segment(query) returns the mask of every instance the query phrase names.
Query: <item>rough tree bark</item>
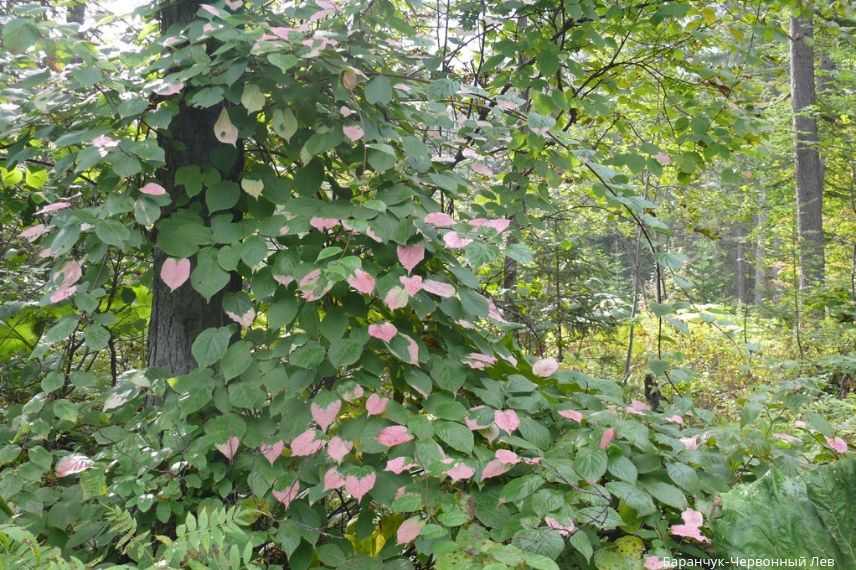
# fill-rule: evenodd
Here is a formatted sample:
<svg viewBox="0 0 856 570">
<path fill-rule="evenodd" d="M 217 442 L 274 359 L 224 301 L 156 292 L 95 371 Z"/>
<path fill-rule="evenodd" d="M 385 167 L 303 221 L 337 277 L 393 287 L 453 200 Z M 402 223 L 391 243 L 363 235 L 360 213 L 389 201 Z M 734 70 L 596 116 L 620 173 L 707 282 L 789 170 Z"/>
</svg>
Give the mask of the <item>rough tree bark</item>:
<svg viewBox="0 0 856 570">
<path fill-rule="evenodd" d="M 822 218 L 823 188 L 823 170 L 818 147 L 818 133 L 817 122 L 810 109 L 816 102 L 813 38 L 813 25 L 810 11 L 807 7 L 803 15 L 792 18 L 790 23 L 791 79 L 791 91 L 795 148 L 796 197 L 798 228 L 798 241 L 800 268 L 800 289 L 824 283 L 824 236 Z"/>
<path fill-rule="evenodd" d="M 209 327 L 223 326 L 228 322 L 222 307 L 222 297 L 225 292 L 240 289 L 240 278 L 234 274 L 229 285 L 208 302 L 192 288 L 189 280 L 175 291 L 171 291 L 158 277 L 163 263 L 167 257 L 164 252 L 156 249 L 154 253 L 152 303 L 147 342 L 147 363 L 149 367 L 163 368 L 173 374 L 185 374 L 197 366 L 191 352 L 192 342 L 200 332 Z M 224 179 L 237 180 L 242 167 L 242 153 L 239 146 L 235 159 L 225 173 L 222 161 L 211 161 L 212 150 L 224 146 L 215 138 L 213 127 L 221 110 L 219 106 L 203 109 L 192 108 L 182 104 L 166 133 L 159 137 L 159 143 L 164 148 L 166 165 L 158 174 L 158 182 L 175 198 L 181 190 L 176 190 L 174 182 L 176 170 L 185 165 L 218 167 Z M 199 8 L 201 0 L 181 0 L 164 4 L 160 14 L 161 29 L 164 34 L 170 27 L 191 21 Z M 195 197 L 205 214 L 202 193 Z"/>
</svg>

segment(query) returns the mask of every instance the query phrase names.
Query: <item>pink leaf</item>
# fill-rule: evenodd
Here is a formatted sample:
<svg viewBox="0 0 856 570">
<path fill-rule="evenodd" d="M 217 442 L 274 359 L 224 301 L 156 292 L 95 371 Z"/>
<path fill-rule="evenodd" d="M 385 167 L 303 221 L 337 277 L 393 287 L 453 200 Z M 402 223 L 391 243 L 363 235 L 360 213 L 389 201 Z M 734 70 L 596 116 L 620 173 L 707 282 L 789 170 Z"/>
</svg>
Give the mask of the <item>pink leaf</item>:
<svg viewBox="0 0 856 570">
<path fill-rule="evenodd" d="M 421 532 L 424 524 L 418 517 L 412 517 L 402 522 L 396 533 L 397 544 L 400 545 L 408 544 L 417 538 Z"/>
<path fill-rule="evenodd" d="M 311 428 L 298 435 L 291 443 L 292 456 L 310 456 L 318 452 L 324 445 L 323 441 L 316 439 L 316 430 Z"/>
<path fill-rule="evenodd" d="M 417 275 L 407 277 L 403 276 L 398 279 L 404 288 L 408 295 L 412 296 L 416 295 L 420 290 L 421 292 L 423 286 L 422 281 L 422 277 Z"/>
<path fill-rule="evenodd" d="M 401 287 L 396 286 L 389 290 L 384 298 L 384 302 L 389 309 L 394 310 L 402 308 L 406 306 L 409 300 L 409 296 L 406 291 L 406 290 Z"/>
<path fill-rule="evenodd" d="M 547 516 L 544 520 L 548 527 L 552 529 L 556 530 L 563 536 L 568 536 L 575 532 L 576 528 L 573 521 L 566 523 L 562 523 L 553 517 Z"/>
<path fill-rule="evenodd" d="M 698 435 L 690 437 L 679 438 L 680 441 L 684 446 L 687 450 L 697 450 L 700 444 L 699 437 Z"/>
<path fill-rule="evenodd" d="M 578 423 L 582 423 L 583 418 L 583 414 L 581 412 L 574 410 L 569 409 L 565 410 L 561 410 L 557 413 L 564 418 Z"/>
<path fill-rule="evenodd" d="M 284 449 L 285 445 L 281 439 L 272 444 L 261 444 L 259 449 L 262 454 L 272 466 L 276 460 L 280 457 Z"/>
<path fill-rule="evenodd" d="M 469 367 L 478 370 L 482 370 L 495 364 L 497 360 L 494 356 L 482 353 L 469 353 L 463 363 Z"/>
<path fill-rule="evenodd" d="M 611 443 L 614 439 L 616 432 L 614 428 L 608 428 L 603 433 L 598 446 L 602 449 L 606 449 Z"/>
<path fill-rule="evenodd" d="M 496 410 L 494 414 L 494 421 L 497 427 L 509 434 L 513 433 L 519 426 L 520 422 L 516 411 L 510 409 L 508 410 Z"/>
<path fill-rule="evenodd" d="M 51 294 L 50 299 L 51 303 L 58 303 L 63 301 L 71 297 L 76 292 L 77 286 L 72 286 L 70 287 L 62 287 Z"/>
<path fill-rule="evenodd" d="M 399 457 L 387 461 L 386 465 L 385 470 L 393 473 L 397 475 L 400 474 L 406 470 L 416 466 L 416 464 L 408 463 L 405 457 Z"/>
<path fill-rule="evenodd" d="M 350 141 L 354 142 L 362 138 L 365 134 L 361 126 L 357 125 L 350 125 L 342 127 L 343 132 Z"/>
<path fill-rule="evenodd" d="M 79 473 L 93 467 L 93 461 L 86 456 L 81 454 L 72 454 L 62 457 L 57 463 L 55 469 L 56 476 L 60 478 Z"/>
<path fill-rule="evenodd" d="M 231 436 L 227 441 L 221 444 L 217 444 L 216 447 L 227 459 L 227 460 L 232 461 L 232 460 L 236 454 L 240 444 L 240 439 L 235 436 Z"/>
<path fill-rule="evenodd" d="M 339 111 L 342 116 L 346 118 L 350 116 L 355 114 L 356 112 L 346 106 L 341 106 L 339 110 Z"/>
<path fill-rule="evenodd" d="M 105 135 L 100 135 L 96 137 L 91 141 L 93 146 L 99 149 L 109 149 L 114 148 L 119 145 L 119 141 L 117 141 Z M 106 151 L 99 154 L 104 157 L 107 154 Z"/>
<path fill-rule="evenodd" d="M 153 182 L 149 182 L 139 189 L 141 193 L 153 196 L 162 196 L 167 194 L 167 193 L 163 186 Z"/>
<path fill-rule="evenodd" d="M 32 243 L 33 242 L 48 231 L 47 227 L 43 224 L 36 224 L 25 229 L 17 235 L 22 238 L 23 238 Z"/>
<path fill-rule="evenodd" d="M 644 562 L 644 566 L 645 570 L 664 570 L 667 568 L 665 564 L 661 558 L 653 555 L 645 556 Z"/>
<path fill-rule="evenodd" d="M 359 502 L 374 487 L 376 480 L 376 473 L 372 473 L 361 478 L 351 475 L 347 476 L 345 480 L 345 489 Z"/>
<path fill-rule="evenodd" d="M 409 360 L 409 363 L 413 365 L 419 365 L 419 346 L 412 338 L 405 334 L 401 333 L 401 335 L 407 343 L 407 348 Z"/>
<path fill-rule="evenodd" d="M 477 218 L 470 220 L 469 224 L 474 227 L 487 227 L 492 229 L 498 233 L 501 233 L 509 227 L 511 220 L 504 218 L 493 219 L 481 218 Z"/>
<path fill-rule="evenodd" d="M 511 466 L 503 463 L 497 459 L 492 459 L 485 467 L 482 472 L 482 480 L 484 480 L 502 475 L 511 469 Z"/>
<path fill-rule="evenodd" d="M 61 283 L 61 288 L 67 288 L 77 283 L 82 275 L 82 269 L 79 263 L 75 260 L 69 260 L 63 267 L 61 271 L 63 275 L 63 279 Z"/>
<path fill-rule="evenodd" d="M 684 425 L 684 419 L 679 415 L 673 415 L 669 416 L 666 416 L 665 419 L 666 421 L 680 425 Z"/>
<path fill-rule="evenodd" d="M 671 164 L 672 161 L 671 156 L 664 152 L 660 152 L 655 155 L 655 159 L 662 165 L 665 166 Z"/>
<path fill-rule="evenodd" d="M 471 171 L 472 170 L 475 172 L 484 176 L 492 176 L 494 173 L 492 169 L 484 163 L 480 162 L 474 162 L 470 164 Z"/>
<path fill-rule="evenodd" d="M 274 280 L 281 285 L 286 287 L 295 280 L 293 276 L 287 275 L 273 275 Z"/>
<path fill-rule="evenodd" d="M 840 437 L 827 437 L 826 440 L 827 443 L 831 449 L 840 454 L 846 454 L 848 450 L 848 445 L 845 440 Z"/>
<path fill-rule="evenodd" d="M 454 467 L 453 467 L 445 472 L 451 478 L 453 483 L 462 480 L 466 480 L 471 478 L 475 474 L 475 470 L 463 463 L 456 463 Z"/>
<path fill-rule="evenodd" d="M 238 130 L 231 121 L 229 114 L 224 106 L 214 126 L 214 134 L 218 141 L 225 144 L 229 144 L 235 147 L 238 137 Z"/>
<path fill-rule="evenodd" d="M 388 343 L 397 333 L 397 328 L 392 323 L 386 322 L 369 325 L 368 332 L 371 337 L 381 340 Z"/>
<path fill-rule="evenodd" d="M 507 323 L 503 316 L 493 301 L 489 299 L 488 302 L 488 317 L 491 319 L 501 323 Z"/>
<path fill-rule="evenodd" d="M 450 249 L 462 249 L 471 244 L 473 240 L 469 238 L 465 238 L 461 236 L 455 231 L 450 231 L 443 236 L 443 240 L 446 246 Z"/>
<path fill-rule="evenodd" d="M 533 374 L 540 377 L 548 377 L 555 373 L 558 369 L 559 365 L 555 358 L 546 358 L 544 359 L 540 359 L 535 362 L 532 367 Z"/>
<path fill-rule="evenodd" d="M 320 427 L 322 431 L 326 431 L 329 426 L 334 422 L 340 411 L 342 404 L 341 400 L 337 399 L 325 407 L 321 407 L 314 403 L 311 404 L 310 411 L 313 418 Z"/>
<path fill-rule="evenodd" d="M 386 447 L 393 447 L 411 441 L 413 437 L 406 426 L 398 425 L 393 425 L 385 428 L 380 431 L 376 439 L 382 445 Z"/>
<path fill-rule="evenodd" d="M 59 201 L 47 205 L 40 209 L 35 212 L 36 215 L 54 212 L 65 209 L 71 206 L 71 204 L 67 202 L 63 201 Z"/>
<path fill-rule="evenodd" d="M 323 482 L 325 491 L 335 490 L 341 488 L 345 485 L 345 480 L 335 467 L 332 467 L 325 472 Z"/>
<path fill-rule="evenodd" d="M 682 512 L 682 517 L 684 524 L 671 526 L 671 534 L 682 537 L 691 538 L 700 542 L 705 543 L 710 542 L 701 532 L 700 528 L 703 523 L 703 514 L 690 508 Z"/>
<path fill-rule="evenodd" d="M 376 284 L 375 278 L 367 272 L 361 269 L 357 269 L 352 276 L 348 277 L 347 280 L 348 284 L 354 289 L 360 293 L 368 295 L 372 293 Z"/>
<path fill-rule="evenodd" d="M 169 258 L 164 261 L 160 274 L 161 279 L 173 292 L 186 282 L 190 275 L 191 267 L 190 259 L 184 258 L 179 259 Z"/>
<path fill-rule="evenodd" d="M 334 436 L 327 445 L 327 455 L 337 463 L 341 463 L 343 459 L 353 448 L 353 443 L 349 441 L 344 440 L 338 436 Z"/>
<path fill-rule="evenodd" d="M 633 399 L 630 405 L 626 406 L 625 410 L 629 413 L 637 415 L 643 415 L 647 412 L 651 410 L 651 408 L 648 404 L 637 399 Z"/>
<path fill-rule="evenodd" d="M 289 40 L 289 35 L 294 33 L 295 34 L 301 33 L 293 28 L 287 27 L 272 27 L 271 32 L 277 37 L 284 40 Z"/>
<path fill-rule="evenodd" d="M 376 394 L 371 394 L 366 401 L 366 408 L 369 416 L 374 416 L 381 415 L 385 412 L 389 402 L 389 398 L 384 398 Z"/>
<path fill-rule="evenodd" d="M 237 10 L 243 6 L 243 0 L 225 0 L 226 5 L 233 11 Z"/>
<path fill-rule="evenodd" d="M 361 398 L 364 394 L 364 388 L 357 383 L 350 391 L 342 393 L 343 399 L 348 402 L 352 402 Z"/>
<path fill-rule="evenodd" d="M 309 272 L 301 278 L 298 284 L 300 288 L 307 288 L 315 284 L 319 279 L 321 274 L 321 270 L 316 268 Z"/>
<path fill-rule="evenodd" d="M 312 217 L 309 222 L 312 227 L 319 231 L 324 231 L 328 229 L 331 229 L 340 224 L 340 220 L 335 218 Z"/>
<path fill-rule="evenodd" d="M 504 449 L 500 449 L 495 452 L 495 456 L 497 460 L 506 465 L 514 465 L 520 462 L 520 458 L 515 452 L 508 450 Z"/>
<path fill-rule="evenodd" d="M 425 249 L 423 245 L 417 244 L 418 245 L 402 246 L 397 246 L 397 256 L 400 263 L 406 270 L 408 274 L 424 259 Z"/>
<path fill-rule="evenodd" d="M 422 287 L 425 291 L 443 298 L 448 298 L 452 297 L 456 294 L 456 290 L 452 285 L 445 283 L 428 279 L 424 281 Z"/>
<path fill-rule="evenodd" d="M 254 309 L 250 308 L 244 313 L 240 315 L 229 311 L 225 311 L 226 315 L 231 319 L 240 325 L 244 328 L 248 328 L 251 327 L 255 319 L 256 314 Z"/>
<path fill-rule="evenodd" d="M 280 491 L 274 490 L 272 493 L 275 499 L 282 504 L 286 510 L 297 497 L 300 491 L 300 486 L 299 481 L 295 480 L 292 484 L 285 489 Z"/>
<path fill-rule="evenodd" d="M 427 224 L 437 227 L 449 227 L 454 225 L 455 223 L 454 219 L 448 214 L 441 212 L 433 212 L 426 215 L 423 221 Z"/>
</svg>

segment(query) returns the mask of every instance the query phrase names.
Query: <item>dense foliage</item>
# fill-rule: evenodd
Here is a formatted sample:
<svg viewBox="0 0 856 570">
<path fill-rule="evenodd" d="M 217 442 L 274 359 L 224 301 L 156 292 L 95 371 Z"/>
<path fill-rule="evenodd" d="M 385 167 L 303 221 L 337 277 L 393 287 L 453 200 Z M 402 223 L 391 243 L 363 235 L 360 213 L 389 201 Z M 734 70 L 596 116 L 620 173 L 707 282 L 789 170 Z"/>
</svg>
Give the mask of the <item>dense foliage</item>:
<svg viewBox="0 0 856 570">
<path fill-rule="evenodd" d="M 794 288 L 795 249 L 780 163 L 789 161 L 789 117 L 774 96 L 786 71 L 783 3 L 570 1 L 415 3 L 370 0 L 298 2 L 172 0 L 143 6 L 125 20 L 98 9 L 8 1 L 0 13 L 0 154 L 3 288 L 0 295 L 0 560 L 20 568 L 539 568 L 657 569 L 666 557 L 705 558 L 728 542 L 711 542 L 722 495 L 739 484 L 835 461 L 847 451 L 854 374 L 853 297 L 847 289 L 856 210 L 834 216 L 826 287 Z M 827 104 L 840 133 L 827 165 L 847 162 L 852 136 L 853 55 L 846 7 L 831 3 L 819 10 L 841 86 Z M 725 247 L 715 238 L 733 223 L 780 269 L 749 314 L 745 267 L 739 264 L 741 313 L 731 314 Z M 843 168 L 833 170 L 832 208 L 854 198 Z"/>
</svg>

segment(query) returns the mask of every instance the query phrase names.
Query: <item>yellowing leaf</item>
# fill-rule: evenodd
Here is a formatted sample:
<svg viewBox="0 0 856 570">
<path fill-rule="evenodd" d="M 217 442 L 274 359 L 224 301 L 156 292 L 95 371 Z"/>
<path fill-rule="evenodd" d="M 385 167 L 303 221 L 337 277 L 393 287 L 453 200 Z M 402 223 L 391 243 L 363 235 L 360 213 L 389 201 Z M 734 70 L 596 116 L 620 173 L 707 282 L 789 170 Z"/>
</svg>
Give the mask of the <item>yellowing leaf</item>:
<svg viewBox="0 0 856 570">
<path fill-rule="evenodd" d="M 271 126 L 276 134 L 288 142 L 297 130 L 298 125 L 296 117 L 290 109 L 280 110 L 282 109 L 278 109 L 273 112 L 271 119 Z"/>
<path fill-rule="evenodd" d="M 265 97 L 258 86 L 254 84 L 247 84 L 244 88 L 241 99 L 241 104 L 246 108 L 249 113 L 253 113 L 263 109 L 265 102 Z"/>
<path fill-rule="evenodd" d="M 246 178 L 243 178 L 241 182 L 241 186 L 244 191 L 251 196 L 257 199 L 262 193 L 264 186 L 263 181 Z"/>
<path fill-rule="evenodd" d="M 234 125 L 231 120 L 227 110 L 223 108 L 214 126 L 214 132 L 215 136 L 221 143 L 228 144 L 235 146 L 238 138 L 238 130 Z"/>
</svg>

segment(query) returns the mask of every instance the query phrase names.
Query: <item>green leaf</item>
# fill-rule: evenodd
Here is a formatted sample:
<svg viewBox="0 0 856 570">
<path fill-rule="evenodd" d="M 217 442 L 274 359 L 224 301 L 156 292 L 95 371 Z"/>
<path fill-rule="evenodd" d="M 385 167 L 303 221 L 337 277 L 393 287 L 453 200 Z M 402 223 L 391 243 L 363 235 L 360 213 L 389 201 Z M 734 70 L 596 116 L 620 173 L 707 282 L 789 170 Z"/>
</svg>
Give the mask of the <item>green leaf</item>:
<svg viewBox="0 0 856 570">
<path fill-rule="evenodd" d="M 220 368 L 225 380 L 229 380 L 238 376 L 248 369 L 253 360 L 251 350 L 251 344 L 246 341 L 238 341 L 230 346 L 223 357 L 220 362 Z"/>
<path fill-rule="evenodd" d="M 141 225 L 148 227 L 152 226 L 160 218 L 161 210 L 157 203 L 152 199 L 148 197 L 140 197 L 134 203 L 134 216 L 136 221 Z"/>
<path fill-rule="evenodd" d="M 310 341 L 292 352 L 289 358 L 289 363 L 302 368 L 315 369 L 323 362 L 326 352 L 325 348 L 319 343 L 314 341 Z"/>
<path fill-rule="evenodd" d="M 37 42 L 40 38 L 39 29 L 31 22 L 22 18 L 14 18 L 6 23 L 3 27 L 2 32 L 3 45 L 11 52 L 23 52 Z"/>
<path fill-rule="evenodd" d="M 176 186 L 184 186 L 186 193 L 190 198 L 202 192 L 203 180 L 201 169 L 198 165 L 187 165 L 179 167 L 176 171 L 174 182 Z"/>
<path fill-rule="evenodd" d="M 617 455 L 609 459 L 608 468 L 609 473 L 618 478 L 631 483 L 635 483 L 637 479 L 638 473 L 637 469 L 633 462 L 623 455 Z"/>
<path fill-rule="evenodd" d="M 691 493 L 697 492 L 699 486 L 699 480 L 695 470 L 691 467 L 685 464 L 679 463 L 669 463 L 666 468 L 670 479 L 682 488 Z"/>
<path fill-rule="evenodd" d="M 299 307 L 298 300 L 292 297 L 278 301 L 271 305 L 268 312 L 268 323 L 270 328 L 275 330 L 291 323 L 297 314 Z"/>
<path fill-rule="evenodd" d="M 41 387 L 44 393 L 50 393 L 60 388 L 64 385 L 65 379 L 64 375 L 57 371 L 50 371 L 41 382 Z"/>
<path fill-rule="evenodd" d="M 193 288 L 209 301 L 217 293 L 221 290 L 229 283 L 230 279 L 229 273 L 221 269 L 216 258 L 216 252 L 210 248 L 199 253 L 197 264 L 191 275 L 191 283 Z"/>
<path fill-rule="evenodd" d="M 393 96 L 393 91 L 391 83 L 387 77 L 380 75 L 374 78 L 366 85 L 365 92 L 366 100 L 371 104 L 378 104 L 385 105 L 391 101 Z"/>
<path fill-rule="evenodd" d="M 621 481 L 611 481 L 606 484 L 607 489 L 614 495 L 623 501 L 629 506 L 636 511 L 639 516 L 644 516 L 656 512 L 656 507 L 650 496 L 644 491 L 632 484 Z"/>
<path fill-rule="evenodd" d="M 201 245 L 209 243 L 211 239 L 210 229 L 204 226 L 200 218 L 192 214 L 178 213 L 160 221 L 157 225 L 158 232 L 157 241 L 157 246 L 170 256 L 178 258 L 189 257 L 195 254 Z"/>
<path fill-rule="evenodd" d="M 258 85 L 249 83 L 244 86 L 243 92 L 241 98 L 241 103 L 249 113 L 254 113 L 262 109 L 265 103 L 265 97 Z"/>
<path fill-rule="evenodd" d="M 95 225 L 95 232 L 98 238 L 105 244 L 120 247 L 130 238 L 130 232 L 125 224 L 115 220 L 99 220 Z"/>
<path fill-rule="evenodd" d="M 338 368 L 349 366 L 357 362 L 362 354 L 365 342 L 360 340 L 350 339 L 343 340 L 341 339 L 331 343 L 327 356 L 331 364 Z"/>
<path fill-rule="evenodd" d="M 235 206 L 240 198 L 241 193 L 240 186 L 236 183 L 232 181 L 221 181 L 207 187 L 205 197 L 209 212 L 215 212 L 223 210 L 227 210 Z"/>
<path fill-rule="evenodd" d="M 293 112 L 288 108 L 284 110 L 277 109 L 273 112 L 270 123 L 271 127 L 276 134 L 288 142 L 296 132 L 298 128 L 298 122 Z"/>
<path fill-rule="evenodd" d="M 193 342 L 191 349 L 192 354 L 197 363 L 201 367 L 206 367 L 216 363 L 226 354 L 232 335 L 231 327 L 227 327 L 217 328 L 209 328 L 200 333 Z"/>
<path fill-rule="evenodd" d="M 535 474 L 532 474 L 521 477 L 515 478 L 503 487 L 500 497 L 505 502 L 516 502 L 521 501 L 534 493 L 544 485 L 546 481 L 539 475 Z"/>
<path fill-rule="evenodd" d="M 446 421 L 437 421 L 434 427 L 435 434 L 444 442 L 452 448 L 466 454 L 471 454 L 474 447 L 474 439 L 472 431 L 463 425 L 458 423 Z"/>
<path fill-rule="evenodd" d="M 54 401 L 53 406 L 53 412 L 56 417 L 61 420 L 68 421 L 71 423 L 76 423 L 78 418 L 78 406 L 70 401 L 63 399 Z"/>
<path fill-rule="evenodd" d="M 84 335 L 86 347 L 91 350 L 96 351 L 104 349 L 108 344 L 111 335 L 107 329 L 98 325 L 90 325 L 86 330 Z"/>
<path fill-rule="evenodd" d="M 291 54 L 274 53 L 268 55 L 267 58 L 269 62 L 280 69 L 284 73 L 296 65 L 300 61 L 297 57 Z"/>
<path fill-rule="evenodd" d="M 580 450 L 577 454 L 574 461 L 574 468 L 579 475 L 588 482 L 595 482 L 601 479 L 606 472 L 608 463 L 606 451 L 598 448 L 589 448 L 587 447 Z"/>
<path fill-rule="evenodd" d="M 512 539 L 512 544 L 525 551 L 547 557 L 553 560 L 557 559 L 561 554 L 565 546 L 563 538 L 558 532 L 552 530 L 541 528 L 536 529 L 524 529 L 517 532 Z"/>
<path fill-rule="evenodd" d="M 590 561 L 593 554 L 593 548 L 587 534 L 583 531 L 576 531 L 571 537 L 569 541 L 572 546 L 588 561 Z"/>
<path fill-rule="evenodd" d="M 686 509 L 688 504 L 684 493 L 676 487 L 667 483 L 659 481 L 643 481 L 641 485 L 656 499 L 662 503 L 680 510 Z"/>
</svg>

